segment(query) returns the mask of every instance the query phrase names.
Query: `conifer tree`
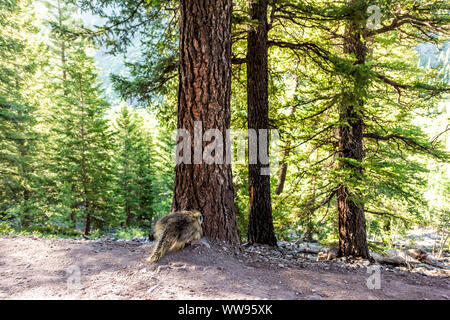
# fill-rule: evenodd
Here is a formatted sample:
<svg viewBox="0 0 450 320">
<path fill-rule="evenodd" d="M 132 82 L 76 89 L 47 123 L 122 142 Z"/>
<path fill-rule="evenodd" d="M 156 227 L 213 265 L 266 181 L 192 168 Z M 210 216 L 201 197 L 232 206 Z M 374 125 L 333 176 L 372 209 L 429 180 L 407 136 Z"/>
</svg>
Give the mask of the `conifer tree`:
<svg viewBox="0 0 450 320">
<path fill-rule="evenodd" d="M 62 30 L 70 30 L 75 28 L 82 23 L 75 18 L 78 9 L 67 1 L 61 0 L 51 0 L 43 2 L 48 11 L 46 25 L 50 29 L 49 42 L 52 69 L 50 73 L 51 81 L 49 86 L 55 90 L 57 94 L 52 96 L 50 104 L 57 108 L 57 106 L 69 93 L 69 89 L 65 87 L 67 78 L 67 63 L 70 55 L 74 49 L 69 45 L 71 41 L 67 34 Z M 49 186 L 56 186 L 56 189 L 50 187 L 49 191 L 48 201 L 56 204 L 64 198 L 63 212 L 67 210 L 70 218 L 71 225 L 75 227 L 76 221 L 76 209 L 79 205 L 73 197 L 75 188 L 75 177 L 69 174 L 64 176 L 64 189 L 57 183 L 52 183 L 51 178 L 49 180 Z M 50 168 L 55 164 L 49 163 Z M 50 133 L 50 139 L 54 139 Z M 51 118 L 50 114 L 47 118 Z M 51 127 L 51 123 L 47 127 Z M 66 130 L 70 130 L 69 126 Z"/>
<path fill-rule="evenodd" d="M 335 204 L 339 218 L 340 254 L 367 257 L 365 214 L 383 217 L 393 216 L 401 220 L 417 216 L 417 207 L 423 205 L 420 189 L 424 187 L 423 174 L 427 171 L 420 157 L 433 157 L 439 160 L 448 159 L 437 143 L 433 144 L 420 127 L 414 124 L 415 116 L 424 112 L 430 117 L 435 116 L 435 105 L 448 89 L 434 70 L 417 68 L 416 46 L 423 41 L 439 43 L 448 39 L 448 5 L 443 1 L 428 3 L 409 1 L 377 2 L 381 15 L 382 24 L 377 26 L 367 23 L 371 18 L 368 9 L 372 3 L 365 1 L 351 1 L 341 4 L 318 3 L 314 5 L 288 0 L 284 5 L 275 3 L 273 7 L 273 24 L 284 30 L 277 33 L 277 39 L 269 41 L 269 45 L 280 52 L 284 52 L 288 60 L 298 65 L 298 76 L 303 77 L 294 97 L 285 107 L 296 106 L 296 112 L 287 118 L 281 111 L 278 117 L 299 147 L 303 147 L 303 156 L 296 158 L 302 161 L 314 151 L 320 152 L 320 158 L 292 178 L 318 173 L 314 166 L 320 165 L 319 187 L 322 191 L 315 195 L 315 204 L 309 204 L 305 211 L 324 207 L 327 213 L 331 203 Z M 303 29 L 305 36 L 300 40 L 293 31 Z"/>
<path fill-rule="evenodd" d="M 145 220 L 148 226 L 153 214 L 152 211 L 152 181 L 151 160 L 150 156 L 151 152 L 151 142 L 149 136 L 144 130 L 143 125 L 143 121 L 136 112 L 130 109 L 130 107 L 123 105 L 116 120 L 117 131 L 116 138 L 116 147 L 118 151 L 115 161 L 115 174 L 117 181 L 117 195 L 119 199 L 120 210 L 125 214 L 124 224 L 127 226 L 140 224 Z"/>
<path fill-rule="evenodd" d="M 43 66 L 45 58 L 45 52 L 37 40 L 38 29 L 35 23 L 34 10 L 32 1 L 21 0 L 23 1 L 4 1 L 0 3 L 0 18 L 2 22 L 2 28 L 0 28 L 0 182 L 0 210 L 1 214 L 15 219 L 19 227 L 30 225 L 34 215 L 37 211 L 35 204 L 38 194 L 38 184 L 36 156 L 40 137 L 35 128 L 36 122 L 35 117 L 37 108 L 36 89 L 37 71 Z"/>
<path fill-rule="evenodd" d="M 67 76 L 60 84 L 59 91 L 62 95 L 55 108 L 53 116 L 53 123 L 54 145 L 53 150 L 54 172 L 57 178 L 60 189 L 69 192 L 79 211 L 79 215 L 84 221 L 84 233 L 88 236 L 94 221 L 98 227 L 110 222 L 109 204 L 109 190 L 111 182 L 111 133 L 108 126 L 108 122 L 104 117 L 108 104 L 102 96 L 102 92 L 99 85 L 93 59 L 85 53 L 88 46 L 85 42 L 81 41 L 76 44 L 77 48 L 68 58 L 64 70 Z M 69 181 L 73 184 L 70 188 L 62 188 Z"/>
</svg>

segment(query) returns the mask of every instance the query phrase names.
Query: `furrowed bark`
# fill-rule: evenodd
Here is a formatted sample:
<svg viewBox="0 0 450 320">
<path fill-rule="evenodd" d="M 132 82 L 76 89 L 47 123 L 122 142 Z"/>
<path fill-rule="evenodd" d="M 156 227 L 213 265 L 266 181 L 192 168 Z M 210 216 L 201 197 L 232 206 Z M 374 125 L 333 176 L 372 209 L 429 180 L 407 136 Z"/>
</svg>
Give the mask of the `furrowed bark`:
<svg viewBox="0 0 450 320">
<path fill-rule="evenodd" d="M 364 213 L 364 206 L 360 198 L 361 196 L 357 190 L 352 190 L 348 185 L 340 184 L 337 190 L 337 200 L 339 219 L 339 256 L 347 256 L 351 255 L 365 258 L 369 258 L 369 254 L 366 237 L 366 225 Z M 339 133 L 339 149 L 341 158 L 353 159 L 360 162 L 364 159 L 363 142 L 363 128 L 364 126 L 361 113 L 364 103 L 362 99 L 357 96 L 357 87 L 365 84 L 358 76 L 355 76 L 354 83 L 354 92 L 350 93 L 347 99 L 342 99 L 346 102 L 341 106 Z M 344 42 L 344 52 L 354 54 L 357 60 L 356 65 L 365 63 L 366 51 L 366 45 L 362 42 L 360 32 L 357 24 L 353 22 L 347 26 Z M 348 169 L 352 171 L 353 178 L 357 181 L 361 179 L 362 171 L 361 166 L 352 164 L 345 160 L 340 161 L 341 168 Z"/>
<path fill-rule="evenodd" d="M 268 130 L 268 73 L 267 58 L 268 54 L 267 37 L 268 28 L 267 15 L 268 0 L 249 0 L 250 18 L 258 23 L 256 26 L 251 26 L 248 33 L 247 47 L 247 92 L 248 114 L 248 130 L 255 129 L 257 135 L 258 147 L 258 155 L 261 148 L 266 148 L 265 152 L 268 154 L 268 133 L 266 146 L 260 145 L 260 134 L 259 129 L 264 129 Z M 262 175 L 261 170 L 264 166 L 269 167 L 262 164 L 258 156 L 257 163 L 253 164 L 249 163 L 249 186 L 250 206 L 249 215 L 248 238 L 248 243 L 255 243 L 273 245 L 277 243 L 274 232 L 272 217 L 272 212 L 270 186 L 270 175 Z"/>
<path fill-rule="evenodd" d="M 186 129 L 190 134 L 192 141 L 192 150 L 194 151 L 194 121 L 202 121 L 202 134 L 209 129 L 219 129 L 225 140 L 226 130 L 230 128 L 231 60 L 231 22 L 232 0 L 182 0 L 180 4 L 180 54 L 179 77 L 178 129 Z M 203 229 L 205 236 L 211 239 L 222 240 L 235 244 L 240 244 L 240 239 L 233 204 L 234 193 L 231 168 L 231 164 L 218 164 L 194 163 L 194 152 L 191 153 L 191 164 L 183 163 L 175 165 L 175 184 L 172 210 L 199 209 L 204 215 Z M 228 145 L 224 143 L 223 152 L 224 160 L 229 153 Z M 202 150 L 208 144 L 203 141 Z"/>
</svg>

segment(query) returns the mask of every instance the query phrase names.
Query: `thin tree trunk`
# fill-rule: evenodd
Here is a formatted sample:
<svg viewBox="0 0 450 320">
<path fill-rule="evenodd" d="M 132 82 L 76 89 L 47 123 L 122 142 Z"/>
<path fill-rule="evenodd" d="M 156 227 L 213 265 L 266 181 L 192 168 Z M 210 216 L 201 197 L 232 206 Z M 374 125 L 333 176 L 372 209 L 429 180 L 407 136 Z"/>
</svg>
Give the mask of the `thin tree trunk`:
<svg viewBox="0 0 450 320">
<path fill-rule="evenodd" d="M 315 172 L 312 178 L 312 191 L 311 198 L 309 202 L 309 206 L 312 208 L 308 210 L 306 214 L 306 229 L 304 237 L 304 240 L 308 241 L 312 241 L 313 225 L 312 221 L 312 217 L 315 211 L 314 209 L 315 205 L 316 197 L 317 177 Z M 319 158 L 319 153 L 317 149 L 316 152 L 316 159 L 315 161 L 317 162 Z"/>
<path fill-rule="evenodd" d="M 66 54 L 65 50 L 66 46 L 65 40 L 61 40 L 60 44 L 61 48 L 61 60 L 63 69 L 62 70 L 63 80 L 66 80 L 67 78 L 67 74 L 65 69 L 66 61 Z M 58 11 L 58 19 L 59 27 L 63 28 L 63 14 L 61 6 L 61 1 L 59 0 L 57 1 Z M 66 95 L 66 90 L 64 90 L 64 95 Z"/>
<path fill-rule="evenodd" d="M 72 198 L 75 193 L 75 184 L 73 183 L 71 183 L 71 192 L 70 197 L 71 201 L 70 208 L 70 219 L 73 224 L 74 227 L 76 227 L 76 221 L 75 208 L 76 208 L 78 204 L 77 201 L 73 201 Z"/>
<path fill-rule="evenodd" d="M 275 192 L 276 195 L 280 195 L 283 192 L 287 173 L 288 166 L 287 159 L 290 153 L 290 145 L 289 140 L 286 144 L 282 154 L 282 162 L 280 168 L 279 175 Z M 295 103 L 291 108 L 289 115 L 290 116 L 291 116 L 296 112 L 297 106 Z M 298 76 L 296 79 L 295 91 L 296 93 L 298 89 L 300 84 L 300 80 Z"/>
<path fill-rule="evenodd" d="M 23 191 L 22 193 L 23 205 L 23 211 L 21 217 L 21 226 L 28 227 L 31 225 L 32 219 L 29 215 L 30 211 L 29 202 L 31 196 L 30 191 L 27 186 L 23 185 L 22 187 Z M 25 161 L 23 161 L 18 164 L 18 175 L 23 181 L 27 181 L 27 177 L 26 177 L 29 172 L 29 167 Z M 28 153 L 27 147 L 24 140 L 18 140 L 18 149 L 21 159 L 25 159 Z"/>
<path fill-rule="evenodd" d="M 288 164 L 286 161 L 286 157 L 287 158 L 289 154 L 289 150 L 288 149 L 284 149 L 282 157 L 283 157 L 282 163 L 280 167 L 279 175 L 277 184 L 275 192 L 276 195 L 280 195 L 283 192 L 286 178 L 287 174 Z"/>
<path fill-rule="evenodd" d="M 89 235 L 91 228 L 91 214 L 89 204 L 89 202 L 86 197 L 85 200 L 85 204 L 86 216 L 85 231 L 84 233 L 86 236 Z"/>
<path fill-rule="evenodd" d="M 125 204 L 126 221 L 126 227 L 129 227 L 131 225 L 132 217 L 131 209 L 129 204 L 129 200 L 127 197 Z"/>
<path fill-rule="evenodd" d="M 287 160 L 288 155 L 289 157 L 290 151 L 290 144 L 289 141 L 286 145 L 282 155 L 282 163 L 280 167 L 279 175 L 277 184 L 275 192 L 276 195 L 280 195 L 283 192 L 286 178 L 287 174 L 288 165 Z M 291 107 L 290 116 L 291 116 L 295 113 L 296 107 L 295 105 Z M 297 82 L 296 89 L 298 86 L 298 80 L 297 78 Z"/>
<path fill-rule="evenodd" d="M 268 130 L 268 56 L 267 37 L 268 29 L 267 14 L 268 0 L 249 0 L 250 19 L 258 21 L 257 27 L 251 26 L 248 32 L 247 47 L 247 93 L 248 115 L 248 130 L 255 129 L 257 135 L 258 151 L 257 155 L 261 154 L 260 148 L 267 148 L 263 151 L 268 155 L 268 133 L 266 136 L 267 141 L 264 145 L 260 145 L 260 129 Z M 249 163 L 249 186 L 250 206 L 249 215 L 248 238 L 248 243 L 255 243 L 273 245 L 277 243 L 274 232 L 272 217 L 271 195 L 270 184 L 270 175 L 265 175 L 261 174 L 261 169 L 268 164 L 263 165 L 259 156 L 258 156 L 257 163 L 253 164 Z M 251 143 L 249 134 L 249 145 Z"/>
<path fill-rule="evenodd" d="M 232 0 L 181 0 L 180 5 L 180 57 L 178 117 L 178 129 L 185 129 L 189 132 L 194 148 L 194 121 L 202 121 L 202 134 L 209 129 L 218 129 L 225 138 L 226 130 L 230 128 L 231 113 L 230 108 L 231 80 L 231 22 Z M 234 195 L 231 164 L 219 164 L 193 163 L 195 152 L 191 153 L 191 164 L 182 163 L 176 165 L 175 171 L 174 194 L 172 210 L 199 209 L 204 215 L 203 229 L 205 236 L 211 239 L 223 240 L 236 244 L 240 244 L 240 239 L 234 209 L 233 199 Z M 227 144 L 223 144 L 223 154 L 225 159 L 229 154 L 229 148 Z M 203 142 L 201 150 L 206 146 Z"/>
<path fill-rule="evenodd" d="M 63 38 L 60 42 L 61 56 L 60 54 L 61 60 L 62 71 L 63 87 L 63 93 L 65 97 L 67 95 L 67 91 L 65 81 L 67 80 L 66 61 L 67 63 L 66 54 L 66 43 L 64 39 Z M 63 22 L 63 14 L 60 0 L 57 1 L 58 11 L 58 19 L 59 27 L 62 28 L 64 27 Z M 70 219 L 73 224 L 74 227 L 76 227 L 76 223 L 75 206 L 74 204 L 71 204 L 70 209 Z M 75 184 L 72 180 L 71 183 L 71 187 L 72 193 L 70 196 L 71 200 L 74 193 L 75 188 Z"/>
<path fill-rule="evenodd" d="M 131 193 L 129 189 L 129 183 L 128 179 L 129 175 L 128 169 L 128 159 L 126 159 L 124 164 L 124 171 L 125 183 L 124 187 L 125 195 L 125 208 L 124 208 L 126 219 L 125 226 L 128 227 L 130 226 L 132 218 L 132 215 L 130 203 L 130 198 L 135 195 L 131 195 Z"/>
<path fill-rule="evenodd" d="M 340 184 L 337 190 L 337 199 L 339 219 L 339 255 L 343 256 L 347 256 L 351 255 L 365 258 L 369 258 L 369 254 L 366 236 L 366 225 L 364 213 L 364 205 L 361 200 L 361 196 L 357 190 L 350 189 L 348 185 Z M 345 94 L 344 103 L 341 107 L 340 118 L 339 139 L 340 158 L 354 159 L 360 162 L 364 159 L 363 142 L 363 128 L 362 111 L 364 104 L 362 99 L 357 96 L 357 93 L 365 84 L 359 76 L 355 76 L 353 93 Z M 361 38 L 359 27 L 356 23 L 352 22 L 347 27 L 344 42 L 344 49 L 345 53 L 351 53 L 355 55 L 357 60 L 356 65 L 364 64 L 366 55 L 366 47 Z M 341 168 L 350 169 L 356 182 L 361 180 L 362 172 L 362 167 L 343 160 L 340 162 Z"/>
<path fill-rule="evenodd" d="M 80 118 L 81 124 L 81 156 L 82 154 L 81 161 L 81 179 L 83 187 L 83 193 L 85 210 L 86 214 L 85 235 L 89 235 L 91 227 L 91 212 L 90 205 L 88 197 L 88 176 L 86 160 L 86 142 L 85 123 L 84 100 L 82 84 L 82 80 L 80 77 L 79 80 L 80 99 L 81 107 L 81 120 Z"/>
</svg>

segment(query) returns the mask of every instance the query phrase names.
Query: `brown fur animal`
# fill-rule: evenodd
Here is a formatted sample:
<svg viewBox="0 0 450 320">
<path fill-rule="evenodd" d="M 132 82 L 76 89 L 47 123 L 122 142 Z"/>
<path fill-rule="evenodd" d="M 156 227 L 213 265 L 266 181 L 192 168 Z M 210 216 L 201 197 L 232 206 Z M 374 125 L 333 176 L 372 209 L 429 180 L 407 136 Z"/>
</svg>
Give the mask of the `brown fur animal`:
<svg viewBox="0 0 450 320">
<path fill-rule="evenodd" d="M 168 251 L 182 249 L 188 242 L 201 239 L 202 235 L 202 227 L 203 217 L 200 211 L 196 210 L 190 210 L 188 211 L 182 211 L 174 212 L 162 218 L 156 223 L 154 237 L 158 242 L 151 256 L 147 260 L 151 262 L 155 262 L 162 258 Z"/>
</svg>

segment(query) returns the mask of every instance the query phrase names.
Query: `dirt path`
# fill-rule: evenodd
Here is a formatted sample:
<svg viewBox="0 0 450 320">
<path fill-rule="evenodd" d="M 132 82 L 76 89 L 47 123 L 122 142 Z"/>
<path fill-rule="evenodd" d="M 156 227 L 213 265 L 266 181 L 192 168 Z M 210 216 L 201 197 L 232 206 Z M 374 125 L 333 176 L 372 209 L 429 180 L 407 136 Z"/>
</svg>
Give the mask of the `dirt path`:
<svg viewBox="0 0 450 320">
<path fill-rule="evenodd" d="M 367 280 L 370 275 L 365 268 L 350 270 L 330 264 L 301 262 L 288 266 L 252 262 L 241 251 L 213 244 L 210 248 L 204 245 L 192 245 L 179 252 L 170 253 L 156 264 L 147 263 L 145 259 L 150 253 L 153 245 L 130 241 L 123 242 L 33 238 L 29 237 L 0 237 L 0 299 L 446 299 L 450 299 L 450 277 L 428 277 L 421 274 L 381 272 L 380 290 L 368 289 Z"/>
</svg>

